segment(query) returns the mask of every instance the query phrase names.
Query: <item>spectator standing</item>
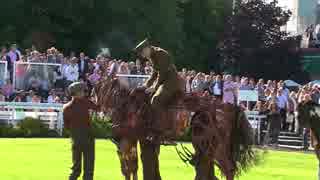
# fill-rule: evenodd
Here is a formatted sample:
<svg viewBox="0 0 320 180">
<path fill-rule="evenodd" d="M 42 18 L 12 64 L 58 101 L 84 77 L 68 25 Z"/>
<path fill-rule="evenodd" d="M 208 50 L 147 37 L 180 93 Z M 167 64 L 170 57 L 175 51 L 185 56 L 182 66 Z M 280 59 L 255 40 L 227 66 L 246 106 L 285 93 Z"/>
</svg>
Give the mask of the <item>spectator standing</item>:
<svg viewBox="0 0 320 180">
<path fill-rule="evenodd" d="M 191 93 L 192 91 L 191 86 L 193 78 L 192 79 L 191 75 L 187 75 L 186 78 L 186 83 L 185 87 L 186 93 Z"/>
<path fill-rule="evenodd" d="M 235 76 L 234 81 L 238 88 L 239 88 L 241 84 L 241 80 L 240 76 L 236 75 L 238 76 Z"/>
<path fill-rule="evenodd" d="M 215 78 L 215 79 L 210 87 L 210 90 L 213 95 L 217 98 L 221 100 L 222 100 L 223 94 L 223 83 L 221 75 L 217 75 Z"/>
<path fill-rule="evenodd" d="M 282 88 L 281 87 L 278 91 L 277 96 L 277 106 L 279 109 L 280 114 L 282 121 L 282 130 L 286 131 L 288 127 L 287 125 L 286 118 L 287 114 L 287 110 L 288 98 L 286 94 L 284 94 L 284 92 Z"/>
<path fill-rule="evenodd" d="M 266 85 L 266 89 L 268 89 L 272 91 L 275 89 L 273 82 L 270 80 L 268 80 Z"/>
<path fill-rule="evenodd" d="M 249 82 L 248 78 L 244 77 L 246 78 L 242 78 L 241 81 L 241 83 L 239 89 L 240 90 L 252 90 L 251 86 L 249 86 Z"/>
<path fill-rule="evenodd" d="M 151 75 L 153 70 L 152 71 L 152 67 L 148 66 L 147 66 L 143 69 L 145 70 L 141 73 L 147 75 Z"/>
<path fill-rule="evenodd" d="M 202 73 L 198 73 L 194 79 L 192 81 L 191 88 L 192 92 L 198 93 L 201 94 L 204 90 L 205 84 L 204 77 Z"/>
<path fill-rule="evenodd" d="M 26 97 L 26 102 L 32 102 L 32 99 L 35 95 L 34 91 L 30 90 Z"/>
<path fill-rule="evenodd" d="M 8 54 L 7 49 L 5 46 L 1 48 L 0 60 L 6 62 L 7 62 L 7 75 L 6 73 L 7 78 L 9 78 L 12 82 L 11 71 L 13 69 L 13 65 L 11 61 L 10 56 Z"/>
<path fill-rule="evenodd" d="M 236 96 L 237 88 L 235 84 L 232 80 L 232 76 L 230 75 L 226 75 L 223 85 L 223 102 L 226 103 L 232 104 L 236 104 Z"/>
<path fill-rule="evenodd" d="M 146 69 L 144 68 L 147 68 L 148 69 L 146 65 L 143 66 L 139 59 L 137 59 L 135 63 L 134 69 L 135 67 L 136 71 L 136 74 L 141 75 L 147 74 L 146 73 Z M 151 72 L 150 73 L 151 75 Z"/>
<path fill-rule="evenodd" d="M 20 60 L 21 54 L 19 50 L 17 48 L 16 44 L 12 44 L 10 50 L 8 54 L 10 57 L 11 62 L 13 63 Z"/>
<path fill-rule="evenodd" d="M 54 87 L 57 88 L 63 89 L 64 87 L 64 80 L 63 76 L 61 72 L 61 68 L 57 67 L 56 67 L 53 73 L 53 79 Z"/>
<path fill-rule="evenodd" d="M 67 85 L 72 84 L 70 83 L 74 82 L 78 81 L 79 77 L 79 71 L 78 69 L 77 58 L 75 57 L 71 59 L 71 64 L 66 68 L 66 72 L 65 76 L 66 76 Z"/>
<path fill-rule="evenodd" d="M 47 102 L 50 103 L 55 103 L 56 99 L 58 96 L 57 96 L 55 91 L 53 90 L 49 92 L 49 97 L 48 95 Z"/>
<path fill-rule="evenodd" d="M 258 93 L 258 97 L 259 101 L 261 101 L 265 102 L 266 100 L 265 93 L 265 89 L 263 79 L 259 79 L 259 80 L 255 88 L 255 89 Z"/>
<path fill-rule="evenodd" d="M 295 96 L 295 92 L 291 92 L 288 99 L 287 111 L 288 113 L 287 112 L 287 117 L 289 124 L 289 130 L 292 132 L 297 132 L 295 128 L 296 128 L 296 123 L 298 123 L 297 120 L 296 116 L 297 106 L 297 102 Z"/>
<path fill-rule="evenodd" d="M 48 63 L 56 63 L 55 49 L 53 48 L 49 49 L 47 51 L 47 59 Z"/>
<path fill-rule="evenodd" d="M 119 67 L 118 70 L 118 74 L 125 75 L 129 74 L 129 71 L 128 64 L 127 64 L 123 62 L 122 62 Z M 129 89 L 130 87 L 130 85 L 128 77 L 118 77 L 118 79 L 122 85 L 123 85 Z"/>
<path fill-rule="evenodd" d="M 256 86 L 255 81 L 253 78 L 250 78 L 249 83 L 249 85 L 248 85 L 250 89 L 250 90 L 254 90 Z"/>
<path fill-rule="evenodd" d="M 84 52 L 82 52 L 81 51 L 80 56 L 78 63 L 79 77 L 83 79 L 87 76 L 86 75 L 89 71 L 89 64 L 88 66 L 89 60 L 87 56 L 86 58 Z"/>
</svg>

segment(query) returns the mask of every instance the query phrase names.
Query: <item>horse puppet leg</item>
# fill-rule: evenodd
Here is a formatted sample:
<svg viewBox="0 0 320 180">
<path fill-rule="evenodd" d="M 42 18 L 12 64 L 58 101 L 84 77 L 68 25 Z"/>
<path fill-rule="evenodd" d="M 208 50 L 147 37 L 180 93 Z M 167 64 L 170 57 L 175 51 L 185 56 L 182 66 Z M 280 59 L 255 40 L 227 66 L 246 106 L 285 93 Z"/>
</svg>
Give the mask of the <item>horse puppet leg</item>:
<svg viewBox="0 0 320 180">
<path fill-rule="evenodd" d="M 159 167 L 159 159 L 160 147 L 160 143 L 151 143 L 147 141 L 140 141 L 141 157 L 142 162 L 143 166 L 143 179 L 146 180 L 161 180 L 160 172 Z"/>
<path fill-rule="evenodd" d="M 137 145 L 137 141 L 129 141 L 125 139 L 121 139 L 123 140 L 120 140 L 120 145 L 118 148 L 118 154 L 120 161 L 121 165 L 121 169 L 122 173 L 125 178 L 125 180 L 131 180 L 131 175 L 133 176 L 133 180 L 137 180 L 138 179 L 137 175 L 138 167 Z"/>
<path fill-rule="evenodd" d="M 214 174 L 214 165 L 213 161 L 204 154 L 200 154 L 199 152 L 199 154 L 195 156 L 195 165 L 196 175 L 195 180 L 217 180 L 217 179 Z"/>
</svg>

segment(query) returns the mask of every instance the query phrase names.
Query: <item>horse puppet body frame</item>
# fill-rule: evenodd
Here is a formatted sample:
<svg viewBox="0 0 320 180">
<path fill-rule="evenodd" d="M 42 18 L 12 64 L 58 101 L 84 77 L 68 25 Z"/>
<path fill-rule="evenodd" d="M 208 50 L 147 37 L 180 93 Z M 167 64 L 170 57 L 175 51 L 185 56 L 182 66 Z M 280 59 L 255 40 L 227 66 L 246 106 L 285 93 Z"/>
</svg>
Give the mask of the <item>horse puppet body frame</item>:
<svg viewBox="0 0 320 180">
<path fill-rule="evenodd" d="M 196 173 L 195 180 L 212 180 L 217 179 L 214 174 L 214 165 L 217 165 L 228 180 L 233 180 L 235 176 L 255 162 L 256 158 L 255 153 L 252 148 L 253 141 L 251 127 L 244 114 L 238 107 L 228 104 L 224 104 L 212 98 L 202 97 L 192 94 L 183 94 L 183 96 L 179 96 L 175 104 L 169 106 L 169 111 L 186 111 L 195 113 L 191 119 L 190 125 L 192 136 L 192 144 L 196 153 L 192 153 L 183 146 L 183 151 L 177 150 L 178 154 L 183 161 L 191 164 L 195 167 Z M 117 141 L 118 153 L 121 163 L 123 175 L 129 180 L 132 173 L 135 180 L 137 165 L 132 164 L 126 162 L 137 162 L 137 152 L 131 149 L 136 149 L 137 141 L 142 142 L 144 146 L 149 145 L 152 153 L 143 153 L 149 154 L 149 159 L 141 155 L 142 160 L 149 161 L 158 161 L 158 157 L 150 157 L 159 155 L 159 141 L 148 144 L 147 138 L 152 129 L 150 125 L 152 118 L 149 101 L 151 97 L 145 93 L 144 89 L 138 88 L 132 91 L 122 87 L 119 81 L 115 78 L 108 78 L 98 83 L 94 89 L 97 99 L 98 104 L 101 105 L 103 112 L 110 113 L 113 124 L 113 135 Z M 144 179 L 153 179 L 157 180 L 161 179 L 159 169 L 158 162 L 143 162 L 144 174 Z M 145 175 L 149 171 L 155 172 L 152 175 Z M 134 156 L 127 156 L 133 152 Z M 133 167 L 123 167 L 129 165 Z"/>
</svg>

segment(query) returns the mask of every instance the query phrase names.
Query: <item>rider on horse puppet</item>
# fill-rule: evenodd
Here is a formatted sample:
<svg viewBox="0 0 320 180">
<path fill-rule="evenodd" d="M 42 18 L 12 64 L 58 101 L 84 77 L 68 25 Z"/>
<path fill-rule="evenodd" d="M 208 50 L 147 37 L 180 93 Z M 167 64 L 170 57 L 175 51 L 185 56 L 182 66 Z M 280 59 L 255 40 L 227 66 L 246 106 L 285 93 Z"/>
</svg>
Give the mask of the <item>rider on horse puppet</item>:
<svg viewBox="0 0 320 180">
<path fill-rule="evenodd" d="M 184 91 L 184 83 L 183 79 L 179 76 L 176 68 L 172 61 L 170 54 L 165 50 L 161 48 L 157 47 L 151 45 L 147 38 L 135 47 L 135 51 L 140 59 L 140 60 L 144 60 L 152 62 L 153 67 L 153 71 L 150 78 L 145 82 L 144 87 L 146 88 L 146 92 L 152 95 L 150 103 L 151 103 L 152 110 L 154 115 L 158 119 L 154 119 L 156 122 L 153 121 L 154 127 L 163 134 L 171 133 L 172 127 L 168 124 L 172 124 L 172 122 L 162 122 L 167 120 L 170 121 L 170 118 L 165 117 L 168 110 L 168 106 L 177 100 L 178 95 L 182 94 Z"/>
</svg>

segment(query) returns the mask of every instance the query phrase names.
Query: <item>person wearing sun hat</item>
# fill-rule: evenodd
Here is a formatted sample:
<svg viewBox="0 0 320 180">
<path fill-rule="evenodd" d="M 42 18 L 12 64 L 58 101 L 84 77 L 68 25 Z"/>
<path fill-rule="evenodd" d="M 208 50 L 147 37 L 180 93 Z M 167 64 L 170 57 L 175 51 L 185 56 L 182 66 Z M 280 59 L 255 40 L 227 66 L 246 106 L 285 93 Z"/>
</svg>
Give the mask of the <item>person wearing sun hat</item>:
<svg viewBox="0 0 320 180">
<path fill-rule="evenodd" d="M 174 101 L 176 94 L 184 92 L 184 81 L 179 76 L 175 66 L 172 61 L 170 54 L 165 50 L 158 47 L 152 46 L 149 40 L 145 39 L 134 48 L 134 51 L 141 57 L 151 62 L 153 67 L 153 71 L 150 78 L 146 82 L 144 86 L 147 88 L 145 92 L 152 94 L 151 102 L 150 102 L 156 118 L 156 122 L 153 123 L 156 128 L 162 134 L 168 132 L 172 131 L 172 122 L 167 118 L 162 117 L 166 114 L 161 113 L 167 111 L 167 106 Z M 167 119 L 168 119 L 168 122 L 162 122 Z"/>
<path fill-rule="evenodd" d="M 84 171 L 83 176 L 83 180 L 93 180 L 94 170 L 95 150 L 95 142 L 93 134 L 91 130 L 90 114 L 89 111 L 90 109 L 94 110 L 98 110 L 98 106 L 89 100 L 86 96 L 86 84 L 79 82 L 73 82 L 68 88 L 68 94 L 72 97 L 71 101 L 64 105 L 63 109 L 64 127 L 70 131 L 72 143 L 72 163 L 73 161 L 72 171 L 69 177 L 69 180 L 75 180 L 81 175 L 81 170 L 82 158 L 83 160 Z"/>
</svg>

